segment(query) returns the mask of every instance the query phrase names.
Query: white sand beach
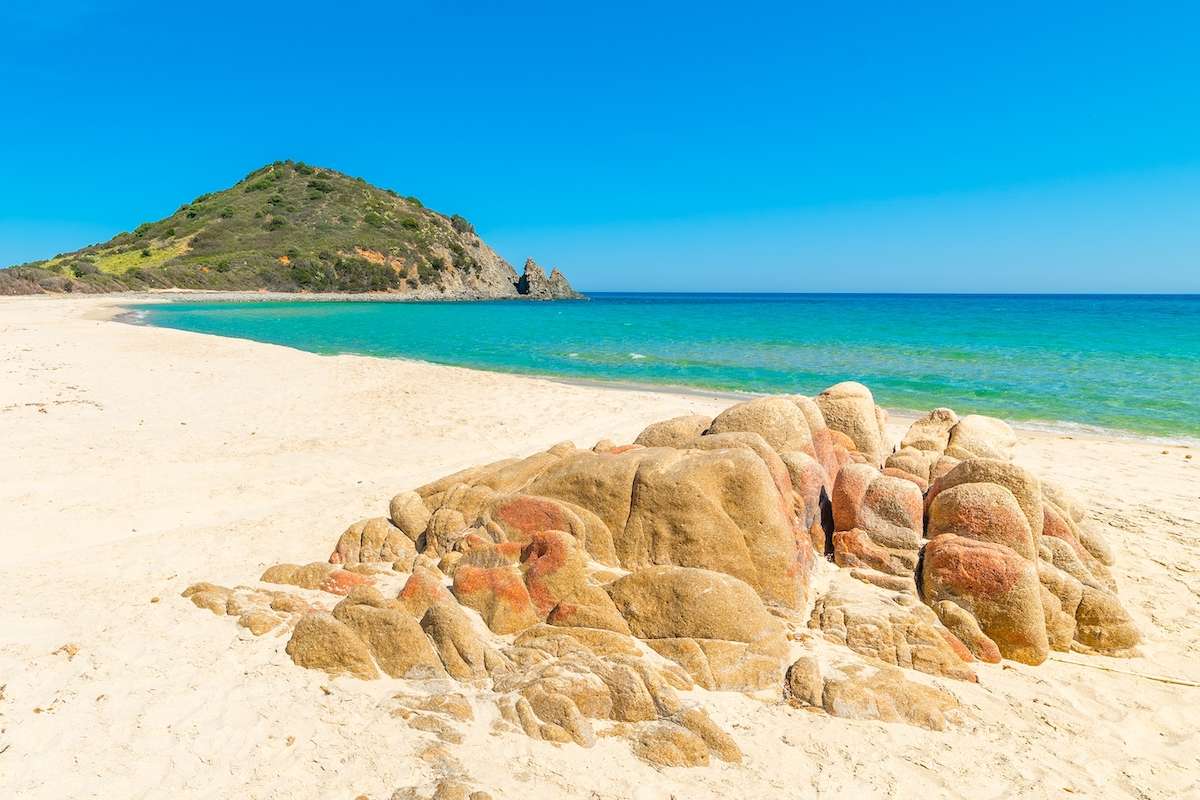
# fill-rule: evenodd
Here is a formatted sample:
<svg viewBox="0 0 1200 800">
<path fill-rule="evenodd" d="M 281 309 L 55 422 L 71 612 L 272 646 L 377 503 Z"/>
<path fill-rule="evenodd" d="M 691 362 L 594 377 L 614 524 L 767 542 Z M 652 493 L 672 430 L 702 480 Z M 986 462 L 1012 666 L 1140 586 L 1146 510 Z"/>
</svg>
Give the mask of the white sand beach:
<svg viewBox="0 0 1200 800">
<path fill-rule="evenodd" d="M 191 583 L 252 584 L 267 565 L 324 557 L 349 522 L 379 514 L 394 494 L 462 467 L 544 449 L 565 439 L 587 448 L 603 437 L 628 442 L 649 422 L 694 411 L 714 414 L 731 403 L 716 397 L 582 385 L 398 360 L 309 354 L 288 348 L 115 322 L 113 297 L 0 297 L 0 536 L 9 560 L 0 574 L 0 794 L 13 798 L 244 798 L 385 800 L 399 787 L 428 783 L 436 774 L 432 735 L 413 730 L 391 714 L 404 680 L 361 681 L 298 668 L 285 653 L 286 632 L 257 636 L 179 597 Z M 920 676 L 954 693 L 962 705 L 947 731 L 837 718 L 793 708 L 766 696 L 696 691 L 744 752 L 743 763 L 660 769 L 636 759 L 621 739 L 601 738 L 591 750 L 491 732 L 495 710 L 480 705 L 462 743 L 448 748 L 474 784 L 500 798 L 917 798 L 1200 797 L 1200 457 L 1191 446 L 1131 438 L 1021 430 L 1017 462 L 1059 480 L 1090 502 L 1116 554 L 1115 574 L 1122 600 L 1143 633 L 1140 656 L 1128 659 L 1056 653 L 1044 665 L 978 664 L 979 684 Z M 896 416 L 891 433 L 900 437 L 907 422 Z"/>
</svg>

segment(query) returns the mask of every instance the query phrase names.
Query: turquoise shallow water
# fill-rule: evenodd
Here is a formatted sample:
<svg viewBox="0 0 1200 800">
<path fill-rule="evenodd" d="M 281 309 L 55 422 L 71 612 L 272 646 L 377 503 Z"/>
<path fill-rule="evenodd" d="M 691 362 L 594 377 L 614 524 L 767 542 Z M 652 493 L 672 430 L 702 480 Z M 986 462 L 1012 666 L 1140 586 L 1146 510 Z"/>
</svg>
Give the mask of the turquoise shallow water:
<svg viewBox="0 0 1200 800">
<path fill-rule="evenodd" d="M 940 405 L 1018 420 L 1073 423 L 1139 433 L 1193 438 L 1200 435 L 1200 296 L 1048 296 L 596 294 L 589 302 L 389 303 L 321 302 L 168 304 L 138 307 L 138 315 L 150 324 L 285 345 L 319 353 L 349 353 L 406 358 L 510 372 L 739 391 L 814 393 L 833 383 L 851 378 L 869 385 L 883 406 L 920 411 Z"/>
</svg>

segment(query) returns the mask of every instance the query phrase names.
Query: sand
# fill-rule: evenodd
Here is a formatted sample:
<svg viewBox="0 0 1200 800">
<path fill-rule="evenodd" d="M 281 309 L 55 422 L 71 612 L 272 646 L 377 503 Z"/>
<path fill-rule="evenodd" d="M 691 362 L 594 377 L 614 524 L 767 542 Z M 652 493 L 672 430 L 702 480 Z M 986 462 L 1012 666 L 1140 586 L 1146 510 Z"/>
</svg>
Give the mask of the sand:
<svg viewBox="0 0 1200 800">
<path fill-rule="evenodd" d="M 540 449 L 567 438 L 587 447 L 603 436 L 626 441 L 651 420 L 693 411 L 715 412 L 729 403 L 719 398 L 579 385 L 396 360 L 309 354 L 280 347 L 113 322 L 111 298 L 0 298 L 0 537 L 9 561 L 0 572 L 0 797 L 26 798 L 388 798 L 394 789 L 430 780 L 429 735 L 413 731 L 389 713 L 405 681 L 336 679 L 295 667 L 283 652 L 286 636 L 258 637 L 179 598 L 180 590 L 200 579 L 231 585 L 252 582 L 267 564 L 320 558 L 350 521 L 382 512 L 391 494 L 463 466 Z M 474 784 L 501 798 L 1063 797 L 1200 797 L 1200 713 L 1200 601 L 1200 464 L 1189 446 L 1134 439 L 1022 430 L 1017 460 L 1072 487 L 1092 503 L 1115 549 L 1121 597 L 1145 635 L 1140 658 L 1124 659 L 1061 654 L 1037 669 L 1010 662 L 979 667 L 979 685 L 940 680 L 964 705 L 948 731 L 836 719 L 737 694 L 709 693 L 704 700 L 746 753 L 743 765 L 657 770 L 633 758 L 622 739 L 603 739 L 591 750 L 488 734 L 491 711 L 481 706 L 463 744 L 451 748 Z"/>
</svg>

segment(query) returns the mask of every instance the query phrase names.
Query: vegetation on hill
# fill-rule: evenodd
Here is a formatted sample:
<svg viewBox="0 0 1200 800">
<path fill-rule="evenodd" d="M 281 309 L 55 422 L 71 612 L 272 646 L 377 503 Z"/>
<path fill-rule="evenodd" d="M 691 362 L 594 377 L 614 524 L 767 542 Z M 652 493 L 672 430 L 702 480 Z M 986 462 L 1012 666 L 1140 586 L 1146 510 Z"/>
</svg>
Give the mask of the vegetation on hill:
<svg viewBox="0 0 1200 800">
<path fill-rule="evenodd" d="M 279 161 L 256 170 L 228 190 L 201 195 L 160 221 L 146 223 L 109 241 L 0 271 L 0 294 L 51 291 L 99 292 L 161 288 L 298 291 L 410 291 L 425 289 L 490 296 L 516 296 L 517 275 L 511 266 L 480 240 L 470 222 L 458 215 L 448 216 L 424 207 L 421 202 L 335 171 L 292 161 Z"/>
</svg>

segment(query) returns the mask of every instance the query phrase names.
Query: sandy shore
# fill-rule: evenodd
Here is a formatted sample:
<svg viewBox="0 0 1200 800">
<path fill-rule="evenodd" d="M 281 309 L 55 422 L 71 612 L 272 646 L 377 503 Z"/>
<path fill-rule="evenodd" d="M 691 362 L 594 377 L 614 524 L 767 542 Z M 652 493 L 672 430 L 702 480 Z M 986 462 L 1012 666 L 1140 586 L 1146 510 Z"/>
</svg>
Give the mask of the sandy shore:
<svg viewBox="0 0 1200 800">
<path fill-rule="evenodd" d="M 292 666 L 280 637 L 260 638 L 195 608 L 178 593 L 195 580 L 241 585 L 277 561 L 305 562 L 326 551 L 349 521 L 377 514 L 395 492 L 469 464 L 537 451 L 567 438 L 587 447 L 603 436 L 627 441 L 649 421 L 692 411 L 716 412 L 729 402 L 715 397 L 587 386 L 394 360 L 308 354 L 281 347 L 110 322 L 112 298 L 0 298 L 0 535 L 9 558 L 0 582 L 0 796 L 27 798 L 387 798 L 395 788 L 425 780 L 430 766 L 414 756 L 429 740 L 389 715 L 383 701 L 405 681 L 336 679 Z M 1058 654 L 1042 667 L 982 665 L 978 686 L 941 680 L 964 704 L 959 721 L 947 732 L 830 718 L 735 694 L 711 694 L 706 702 L 747 753 L 743 765 L 657 770 L 633 758 L 624 743 L 603 739 L 591 750 L 491 735 L 483 718 L 455 750 L 476 783 L 502 798 L 1052 797 L 1200 797 L 1200 714 L 1200 628 L 1200 461 L 1189 447 L 1110 437 L 1023 431 L 1017 460 L 1072 487 L 1091 502 L 1115 549 L 1121 596 L 1145 635 L 1141 658 L 1121 659 Z"/>
</svg>

